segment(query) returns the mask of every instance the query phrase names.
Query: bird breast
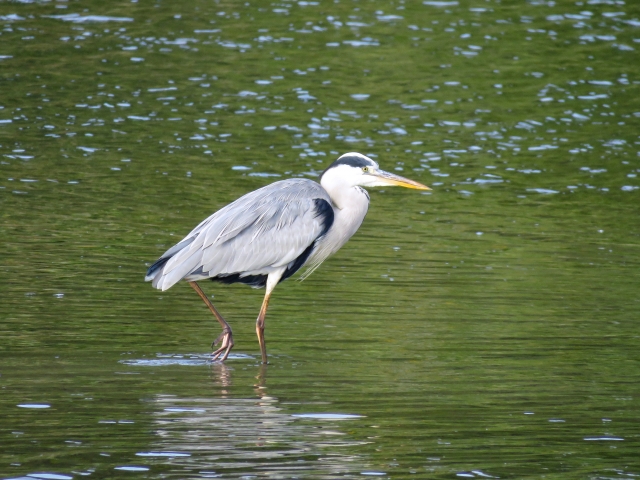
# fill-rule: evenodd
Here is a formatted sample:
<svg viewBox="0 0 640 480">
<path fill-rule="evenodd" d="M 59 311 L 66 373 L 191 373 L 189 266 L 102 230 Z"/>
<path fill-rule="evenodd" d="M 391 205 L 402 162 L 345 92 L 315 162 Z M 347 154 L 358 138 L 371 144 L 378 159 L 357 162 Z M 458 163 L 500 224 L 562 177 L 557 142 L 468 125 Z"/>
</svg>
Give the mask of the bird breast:
<svg viewBox="0 0 640 480">
<path fill-rule="evenodd" d="M 334 220 L 332 226 L 324 236 L 320 239 L 310 257 L 306 263 L 312 269 L 316 267 L 326 259 L 338 251 L 356 232 L 362 223 L 367 213 L 369 204 L 369 196 L 367 192 L 360 187 L 353 187 L 342 193 L 341 203 L 344 208 L 337 208 L 334 203 Z"/>
</svg>

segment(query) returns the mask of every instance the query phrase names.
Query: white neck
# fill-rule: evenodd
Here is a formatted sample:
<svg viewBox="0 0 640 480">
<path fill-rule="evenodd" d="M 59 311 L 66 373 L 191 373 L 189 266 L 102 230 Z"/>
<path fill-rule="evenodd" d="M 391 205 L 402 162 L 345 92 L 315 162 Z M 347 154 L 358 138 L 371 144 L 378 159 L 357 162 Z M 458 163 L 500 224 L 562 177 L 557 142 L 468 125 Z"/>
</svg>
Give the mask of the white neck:
<svg viewBox="0 0 640 480">
<path fill-rule="evenodd" d="M 334 220 L 330 229 L 319 241 L 307 262 L 310 267 L 306 276 L 327 258 L 339 250 L 359 228 L 367 213 L 369 204 L 369 198 L 366 191 L 354 183 L 353 178 L 349 178 L 348 171 L 338 167 L 327 171 L 322 177 L 320 183 L 331 199 L 334 212 Z"/>
<path fill-rule="evenodd" d="M 323 180 L 322 185 L 329 195 L 332 201 L 334 209 L 334 221 L 332 226 L 320 243 L 318 251 L 313 252 L 324 258 L 334 253 L 358 230 L 367 213 L 369 204 L 369 197 L 366 191 L 359 186 L 339 187 L 330 184 L 326 186 Z"/>
</svg>

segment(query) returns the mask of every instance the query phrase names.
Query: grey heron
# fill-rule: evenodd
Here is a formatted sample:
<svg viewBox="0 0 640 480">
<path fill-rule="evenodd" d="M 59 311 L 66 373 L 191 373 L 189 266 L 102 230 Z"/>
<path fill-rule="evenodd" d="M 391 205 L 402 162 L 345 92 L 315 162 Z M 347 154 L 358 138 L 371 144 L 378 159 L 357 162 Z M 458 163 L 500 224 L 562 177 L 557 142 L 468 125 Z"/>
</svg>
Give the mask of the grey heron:
<svg viewBox="0 0 640 480">
<path fill-rule="evenodd" d="M 421 190 L 430 190 L 427 186 L 412 180 L 381 170 L 375 161 L 364 155 L 353 152 L 342 155 L 323 172 L 318 183 L 310 179 L 292 178 L 275 182 L 245 195 L 219 210 L 203 221 L 183 239 L 164 253 L 148 270 L 145 280 L 151 281 L 153 287 L 165 291 L 181 280 L 186 280 L 207 305 L 222 327 L 222 334 L 212 343 L 212 348 L 221 342 L 221 346 L 211 354 L 213 360 L 225 361 L 234 345 L 231 328 L 196 282 L 207 279 L 229 284 L 239 282 L 258 288 L 267 288 L 256 323 L 256 329 L 263 363 L 267 363 L 266 345 L 264 336 L 265 318 L 271 294 L 278 283 L 290 277 L 303 266 L 309 267 L 303 276 L 308 276 L 327 258 L 338 251 L 359 228 L 367 213 L 370 197 L 362 187 L 387 186 L 400 186 Z"/>
</svg>

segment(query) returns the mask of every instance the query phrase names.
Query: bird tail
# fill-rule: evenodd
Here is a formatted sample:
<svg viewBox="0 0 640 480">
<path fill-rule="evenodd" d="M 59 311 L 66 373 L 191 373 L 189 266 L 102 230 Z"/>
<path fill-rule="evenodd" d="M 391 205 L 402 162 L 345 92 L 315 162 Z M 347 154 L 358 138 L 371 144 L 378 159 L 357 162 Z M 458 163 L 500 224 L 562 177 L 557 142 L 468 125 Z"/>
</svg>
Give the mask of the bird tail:
<svg viewBox="0 0 640 480">
<path fill-rule="evenodd" d="M 162 257 L 158 259 L 155 263 L 150 266 L 147 272 L 145 277 L 145 281 L 152 281 L 156 276 L 162 269 L 167 262 L 173 257 L 171 256 L 165 256 L 167 257 Z"/>
<path fill-rule="evenodd" d="M 169 261 L 192 243 L 197 235 L 196 236 L 188 237 L 184 239 L 169 249 L 153 264 L 149 268 L 145 277 L 145 281 L 153 281 L 153 287 L 165 290 L 184 277 L 184 275 L 178 277 L 169 283 L 166 282 L 166 276 L 163 282 L 164 268 Z M 164 285 L 158 286 L 160 282 Z"/>
</svg>

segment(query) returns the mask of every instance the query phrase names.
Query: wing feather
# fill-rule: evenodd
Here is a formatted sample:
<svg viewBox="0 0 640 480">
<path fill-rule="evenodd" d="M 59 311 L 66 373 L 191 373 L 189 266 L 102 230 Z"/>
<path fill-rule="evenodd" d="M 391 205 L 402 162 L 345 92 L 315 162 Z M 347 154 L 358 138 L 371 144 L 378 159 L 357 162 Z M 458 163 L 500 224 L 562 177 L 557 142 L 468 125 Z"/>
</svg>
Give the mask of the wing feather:
<svg viewBox="0 0 640 480">
<path fill-rule="evenodd" d="M 266 274 L 273 270 L 292 264 L 329 228 L 325 218 L 317 212 L 318 201 L 331 203 L 329 196 L 318 183 L 307 179 L 289 179 L 277 182 L 250 193 L 221 209 L 202 222 L 177 244 L 166 252 L 161 258 L 172 257 L 155 272 L 150 272 L 147 278 L 153 280 L 153 286 L 165 290 L 189 275 L 214 277 L 238 274 L 244 276 Z"/>
</svg>

